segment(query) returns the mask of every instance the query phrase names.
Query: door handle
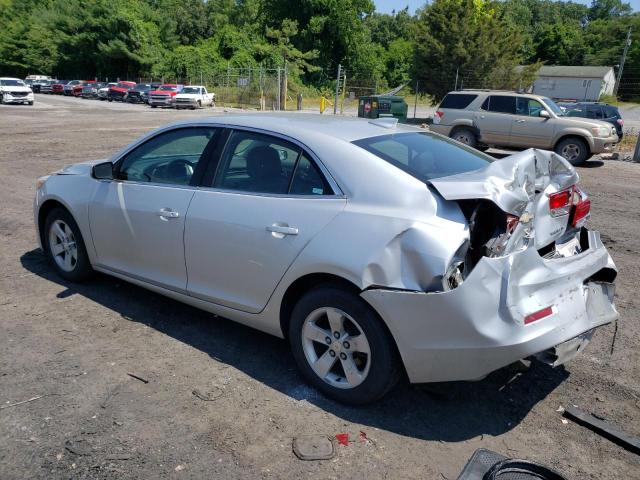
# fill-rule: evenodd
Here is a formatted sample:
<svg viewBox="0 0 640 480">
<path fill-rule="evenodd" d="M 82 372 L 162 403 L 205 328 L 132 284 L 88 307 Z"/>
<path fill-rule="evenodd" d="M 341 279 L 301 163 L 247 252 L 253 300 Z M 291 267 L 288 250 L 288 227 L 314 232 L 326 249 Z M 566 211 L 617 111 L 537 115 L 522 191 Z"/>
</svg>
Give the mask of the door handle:
<svg viewBox="0 0 640 480">
<path fill-rule="evenodd" d="M 296 227 L 285 226 L 276 224 L 266 227 L 266 230 L 272 233 L 277 234 L 284 235 L 282 236 L 289 235 L 298 235 L 299 231 Z"/>
<path fill-rule="evenodd" d="M 516 123 L 524 123 L 527 121 L 524 119 L 520 119 L 516 120 Z"/>
<path fill-rule="evenodd" d="M 180 216 L 179 212 L 173 210 L 169 208 L 163 208 L 158 211 L 158 216 L 165 219 L 172 218 L 177 218 Z"/>
</svg>

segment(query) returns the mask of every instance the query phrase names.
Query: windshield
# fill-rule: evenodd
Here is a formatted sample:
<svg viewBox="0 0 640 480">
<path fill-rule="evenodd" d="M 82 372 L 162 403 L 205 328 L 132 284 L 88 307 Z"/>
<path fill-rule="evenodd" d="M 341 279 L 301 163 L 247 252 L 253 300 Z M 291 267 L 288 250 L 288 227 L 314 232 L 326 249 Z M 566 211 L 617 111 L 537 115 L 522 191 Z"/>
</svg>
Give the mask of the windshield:
<svg viewBox="0 0 640 480">
<path fill-rule="evenodd" d="M 152 85 L 144 84 L 137 84 L 135 88 L 136 91 L 146 91 L 150 90 L 151 86 Z"/>
<path fill-rule="evenodd" d="M 22 80 L 6 79 L 2 79 L 4 80 L 0 80 L 0 86 L 26 86 L 24 82 Z"/>
<path fill-rule="evenodd" d="M 200 92 L 200 88 L 196 87 L 185 87 L 181 92 L 181 93 L 186 94 L 199 94 Z"/>
<path fill-rule="evenodd" d="M 447 138 L 424 132 L 402 133 L 380 136 L 358 140 L 353 143 L 422 181 L 427 182 L 433 179 L 481 169 L 493 161 L 491 157 L 473 149 L 458 144 Z"/>
<path fill-rule="evenodd" d="M 161 91 L 175 91 L 176 89 L 176 87 L 172 86 L 162 86 L 158 89 Z"/>
<path fill-rule="evenodd" d="M 555 115 L 560 116 L 564 116 L 565 112 L 552 100 L 546 97 L 542 97 L 541 99 L 545 106 L 552 111 Z"/>
<path fill-rule="evenodd" d="M 118 83 L 116 86 L 119 88 L 127 89 L 131 89 L 132 87 L 132 86 L 128 84 Z"/>
</svg>

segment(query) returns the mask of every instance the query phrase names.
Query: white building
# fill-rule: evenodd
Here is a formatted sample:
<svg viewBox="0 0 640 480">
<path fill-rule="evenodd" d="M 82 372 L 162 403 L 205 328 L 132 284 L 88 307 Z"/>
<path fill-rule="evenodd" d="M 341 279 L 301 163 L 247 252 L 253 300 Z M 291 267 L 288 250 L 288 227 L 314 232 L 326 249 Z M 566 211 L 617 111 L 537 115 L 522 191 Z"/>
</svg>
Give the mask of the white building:
<svg viewBox="0 0 640 480">
<path fill-rule="evenodd" d="M 533 85 L 533 93 L 560 100 L 589 101 L 598 101 L 603 94 L 612 95 L 614 90 L 615 82 L 615 75 L 613 67 L 601 66 L 543 66 L 537 73 L 537 77 Z"/>
</svg>

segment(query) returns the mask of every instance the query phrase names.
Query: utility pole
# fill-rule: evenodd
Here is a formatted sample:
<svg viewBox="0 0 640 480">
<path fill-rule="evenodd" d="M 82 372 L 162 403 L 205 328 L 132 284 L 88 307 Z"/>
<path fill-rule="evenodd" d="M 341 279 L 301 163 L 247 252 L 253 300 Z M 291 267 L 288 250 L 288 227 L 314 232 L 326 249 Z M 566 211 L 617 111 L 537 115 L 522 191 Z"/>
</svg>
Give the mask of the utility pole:
<svg viewBox="0 0 640 480">
<path fill-rule="evenodd" d="M 278 89 L 277 87 L 278 92 L 276 98 L 276 110 L 280 111 L 281 97 L 281 71 L 280 67 L 277 67 L 277 79 Z"/>
<path fill-rule="evenodd" d="M 342 82 L 343 80 L 342 87 L 341 97 L 340 110 L 340 114 L 343 115 L 344 109 L 344 104 L 346 89 L 346 82 L 347 78 L 346 77 L 347 73 L 346 68 L 343 72 L 343 77 Z"/>
<path fill-rule="evenodd" d="M 414 113 L 413 117 L 414 119 L 416 118 L 417 104 L 418 95 L 419 87 L 419 80 L 416 80 L 415 96 L 414 103 Z"/>
<path fill-rule="evenodd" d="M 336 85 L 334 101 L 333 110 L 334 115 L 338 114 L 337 113 L 338 100 L 340 87 L 340 83 L 342 68 L 340 63 L 338 66 L 338 70 L 336 80 Z"/>
<path fill-rule="evenodd" d="M 629 48 L 631 44 L 631 28 L 629 28 L 626 39 L 624 49 L 621 60 L 615 85 L 613 95 L 617 96 L 620 83 L 627 54 Z"/>
<path fill-rule="evenodd" d="M 454 91 L 457 91 L 458 79 L 459 68 L 457 68 L 456 71 L 455 80 Z"/>
</svg>

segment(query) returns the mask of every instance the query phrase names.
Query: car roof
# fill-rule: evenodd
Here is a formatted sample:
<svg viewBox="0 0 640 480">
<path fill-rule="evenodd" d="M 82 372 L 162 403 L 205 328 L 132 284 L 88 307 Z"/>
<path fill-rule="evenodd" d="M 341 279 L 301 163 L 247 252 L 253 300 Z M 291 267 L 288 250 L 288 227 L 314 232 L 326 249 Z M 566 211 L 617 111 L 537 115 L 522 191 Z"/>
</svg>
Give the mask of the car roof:
<svg viewBox="0 0 640 480">
<path fill-rule="evenodd" d="M 25 81 L 23 80 L 18 78 L 10 77 L 0 77 L 0 80 L 14 80 Z"/>
<path fill-rule="evenodd" d="M 257 113 L 253 114 L 233 114 L 196 120 L 199 124 L 208 123 L 233 127 L 242 127 L 259 129 L 294 138 L 309 144 L 319 141 L 326 141 L 328 137 L 348 142 L 352 142 L 360 139 L 397 133 L 416 132 L 426 132 L 426 130 L 416 127 L 400 124 L 392 128 L 383 126 L 384 122 L 373 123 L 368 119 L 306 113 Z M 194 124 L 192 119 L 171 124 L 175 126 Z"/>
</svg>

